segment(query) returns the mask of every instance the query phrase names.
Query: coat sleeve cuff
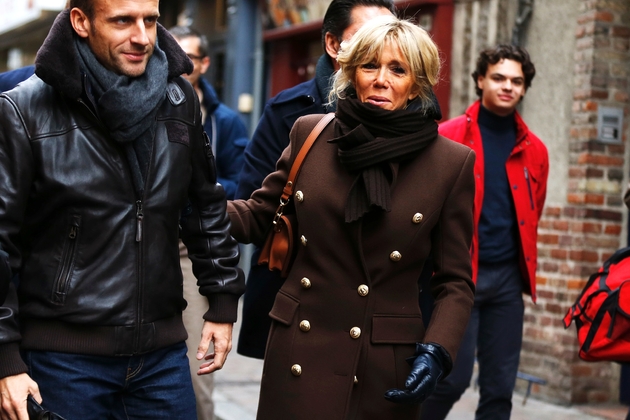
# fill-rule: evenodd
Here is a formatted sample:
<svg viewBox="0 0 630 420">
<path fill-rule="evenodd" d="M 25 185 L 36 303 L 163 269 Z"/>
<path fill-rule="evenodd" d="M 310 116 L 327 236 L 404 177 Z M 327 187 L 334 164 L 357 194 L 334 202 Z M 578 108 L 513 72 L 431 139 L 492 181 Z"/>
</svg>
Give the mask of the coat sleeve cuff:
<svg viewBox="0 0 630 420">
<path fill-rule="evenodd" d="M 3 378 L 28 372 L 28 368 L 21 357 L 19 349 L 19 344 L 16 342 L 9 343 L 0 345 L 0 378 Z"/>
<path fill-rule="evenodd" d="M 214 294 L 207 297 L 209 302 L 209 310 L 204 314 L 203 318 L 208 321 L 218 323 L 233 323 L 237 321 L 238 305 L 239 296 L 231 294 Z"/>
<path fill-rule="evenodd" d="M 424 353 L 428 353 L 435 357 L 439 362 L 441 366 L 442 370 L 442 378 L 446 377 L 451 372 L 453 365 L 452 359 L 450 355 L 445 348 L 438 344 L 433 342 L 428 343 L 416 343 L 416 350 L 413 358 L 409 358 L 413 360 L 414 358 Z"/>
</svg>

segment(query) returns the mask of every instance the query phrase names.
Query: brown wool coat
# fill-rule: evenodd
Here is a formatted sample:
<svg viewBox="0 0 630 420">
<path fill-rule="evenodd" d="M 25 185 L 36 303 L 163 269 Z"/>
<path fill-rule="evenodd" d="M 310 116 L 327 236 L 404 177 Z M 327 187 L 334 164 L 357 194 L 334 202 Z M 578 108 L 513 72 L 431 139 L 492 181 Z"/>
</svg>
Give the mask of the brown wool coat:
<svg viewBox="0 0 630 420">
<path fill-rule="evenodd" d="M 441 136 L 412 160 L 395 165 L 391 212 L 371 212 L 357 222 L 346 224 L 343 219 L 346 199 L 354 178 L 338 162 L 336 146 L 327 142 L 333 135 L 334 120 L 324 131 L 307 156 L 296 184 L 293 200 L 298 221 L 298 251 L 291 271 L 276 299 L 270 315 L 274 321 L 267 346 L 258 414 L 259 420 L 418 419 L 418 406 L 394 404 L 384 399 L 383 394 L 392 387 L 403 388 L 410 368 L 404 359 L 413 355 L 416 342 L 434 342 L 443 346 L 454 360 L 473 305 L 473 289 L 469 249 L 473 230 L 472 207 L 474 192 L 474 151 Z M 322 115 L 312 115 L 298 119 L 291 133 L 291 143 L 279 160 L 277 170 L 266 178 L 261 188 L 248 199 L 228 203 L 233 235 L 239 242 L 263 243 L 296 152 Z M 430 325 L 425 332 L 418 304 L 418 280 L 424 261 L 432 250 L 436 273 L 431 285 L 436 301 Z M 300 366 L 301 374 L 297 375 L 295 364 Z"/>
</svg>

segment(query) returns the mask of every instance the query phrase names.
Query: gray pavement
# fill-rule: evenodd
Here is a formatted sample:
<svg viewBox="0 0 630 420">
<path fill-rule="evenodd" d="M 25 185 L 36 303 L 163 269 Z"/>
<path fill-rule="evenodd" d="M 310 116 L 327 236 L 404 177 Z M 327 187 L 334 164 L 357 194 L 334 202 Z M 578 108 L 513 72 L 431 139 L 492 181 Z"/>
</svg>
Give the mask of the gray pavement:
<svg viewBox="0 0 630 420">
<path fill-rule="evenodd" d="M 263 361 L 238 355 L 234 349 L 230 354 L 223 369 L 215 373 L 215 388 L 213 396 L 217 420 L 255 420 Z M 579 406 L 565 407 L 537 400 L 533 397 L 528 398 L 526 405 L 522 405 L 523 395 L 514 394 L 511 420 L 623 420 L 627 409 L 619 405 Z M 472 420 L 478 399 L 478 392 L 469 388 L 462 398 L 453 408 L 446 420 Z M 234 330 L 234 340 L 238 338 L 238 322 Z"/>
</svg>

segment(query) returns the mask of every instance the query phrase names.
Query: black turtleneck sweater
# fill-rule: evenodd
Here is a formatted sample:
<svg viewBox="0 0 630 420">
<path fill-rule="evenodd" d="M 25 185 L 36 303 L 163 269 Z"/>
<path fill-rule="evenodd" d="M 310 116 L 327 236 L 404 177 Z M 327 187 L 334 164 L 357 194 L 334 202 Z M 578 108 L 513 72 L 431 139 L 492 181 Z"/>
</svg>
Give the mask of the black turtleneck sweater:
<svg viewBox="0 0 630 420">
<path fill-rule="evenodd" d="M 479 261 L 483 263 L 493 263 L 502 262 L 518 257 L 518 234 L 516 222 L 516 214 L 506 170 L 506 162 L 515 145 L 516 139 L 516 131 L 514 114 L 502 118 L 481 106 L 478 115 L 478 123 L 482 138 L 484 161 L 484 194 L 483 203 L 479 225 Z"/>
</svg>

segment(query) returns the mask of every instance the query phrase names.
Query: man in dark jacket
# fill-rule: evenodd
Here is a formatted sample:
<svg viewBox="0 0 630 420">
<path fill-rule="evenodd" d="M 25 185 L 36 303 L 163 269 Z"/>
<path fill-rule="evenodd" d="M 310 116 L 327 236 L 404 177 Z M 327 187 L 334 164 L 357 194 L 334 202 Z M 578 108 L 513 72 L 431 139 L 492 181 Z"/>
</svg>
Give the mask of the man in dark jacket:
<svg viewBox="0 0 630 420">
<path fill-rule="evenodd" d="M 251 140 L 245 150 L 245 162 L 241 173 L 235 199 L 248 199 L 252 192 L 261 187 L 263 179 L 275 169 L 275 165 L 282 152 L 289 145 L 289 133 L 295 121 L 301 116 L 334 111 L 334 107 L 328 105 L 329 81 L 331 76 L 339 67 L 336 61 L 337 53 L 341 42 L 350 38 L 366 22 L 373 17 L 384 14 L 394 14 L 396 10 L 392 0 L 332 0 L 324 17 L 322 29 L 322 43 L 325 53 L 320 57 L 316 66 L 315 78 L 279 93 L 266 104 L 263 114 Z M 243 315 L 237 350 L 242 355 L 263 359 L 271 320 L 268 315 L 283 280 L 278 273 L 269 271 L 267 267 L 257 265 L 261 249 L 257 249 L 253 252 L 250 272 L 247 283 L 243 306 Z"/>
<path fill-rule="evenodd" d="M 158 0 L 71 0 L 69 7 L 60 13 L 36 58 L 36 75 L 0 97 L 0 248 L 9 254 L 11 273 L 0 278 L 0 285 L 6 285 L 11 274 L 19 273 L 19 287 L 9 284 L 9 293 L 0 310 L 0 418 L 27 419 L 26 402 L 28 394 L 68 419 L 138 418 L 167 419 L 196 419 L 196 415 L 181 314 L 185 306 L 177 238 L 181 235 L 193 261 L 200 291 L 210 301 L 198 350 L 206 356 L 199 373 L 204 374 L 221 368 L 231 347 L 232 324 L 236 320 L 238 299 L 244 288 L 243 274 L 237 267 L 238 247 L 230 235 L 223 188 L 217 183 L 213 154 L 204 139 L 198 99 L 191 85 L 179 76 L 192 70 L 192 64 L 167 31 L 158 24 Z M 181 209 L 190 201 L 192 210 L 180 220 Z M 215 352 L 206 354 L 212 340 Z"/>
</svg>

